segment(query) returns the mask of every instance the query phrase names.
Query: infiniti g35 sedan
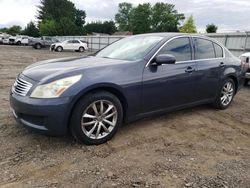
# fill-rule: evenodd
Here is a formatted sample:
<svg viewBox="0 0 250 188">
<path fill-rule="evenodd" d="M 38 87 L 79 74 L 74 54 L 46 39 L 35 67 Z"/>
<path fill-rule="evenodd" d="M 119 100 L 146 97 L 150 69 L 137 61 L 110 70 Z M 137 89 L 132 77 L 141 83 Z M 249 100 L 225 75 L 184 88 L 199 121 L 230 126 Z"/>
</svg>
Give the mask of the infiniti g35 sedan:
<svg viewBox="0 0 250 188">
<path fill-rule="evenodd" d="M 225 109 L 229 106 L 238 90 L 242 87 L 244 80 L 244 73 L 240 60 L 234 56 L 222 45 L 216 41 L 205 36 L 176 33 L 156 33 L 131 36 L 120 40 L 110 45 L 91 56 L 83 57 L 58 59 L 42 61 L 28 66 L 23 72 L 19 74 L 10 92 L 10 102 L 15 119 L 27 128 L 52 135 L 62 135 L 70 132 L 79 142 L 87 144 L 101 144 L 111 139 L 122 124 L 155 114 L 160 114 L 175 110 L 202 104 L 210 103 L 219 109 Z"/>
</svg>

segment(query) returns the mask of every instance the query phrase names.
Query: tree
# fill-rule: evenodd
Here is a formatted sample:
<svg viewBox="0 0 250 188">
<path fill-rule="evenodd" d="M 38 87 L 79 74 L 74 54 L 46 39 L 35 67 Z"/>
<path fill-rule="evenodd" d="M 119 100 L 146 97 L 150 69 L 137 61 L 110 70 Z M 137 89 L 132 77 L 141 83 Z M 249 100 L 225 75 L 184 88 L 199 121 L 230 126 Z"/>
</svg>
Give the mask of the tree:
<svg viewBox="0 0 250 188">
<path fill-rule="evenodd" d="M 84 32 L 83 27 L 85 23 L 86 14 L 85 11 L 77 9 L 75 13 L 75 23 L 77 27 L 77 33 L 81 34 L 82 33 Z"/>
<path fill-rule="evenodd" d="M 0 32 L 7 33 L 8 32 L 8 28 L 6 27 L 3 28 L 2 29 L 1 27 Z"/>
<path fill-rule="evenodd" d="M 8 27 L 7 33 L 11 35 L 15 35 L 20 34 L 22 29 L 21 26 L 15 25 L 11 26 L 9 29 Z"/>
<path fill-rule="evenodd" d="M 92 34 L 93 32 L 100 33 L 113 34 L 116 30 L 117 32 L 117 29 L 114 22 L 112 21 L 104 21 L 106 22 L 101 23 L 103 22 L 95 22 L 89 23 L 84 26 L 84 29 L 87 34 Z"/>
<path fill-rule="evenodd" d="M 195 33 L 197 32 L 196 27 L 194 23 L 194 20 L 192 14 L 186 21 L 182 27 L 180 28 L 180 32 L 187 33 Z"/>
<path fill-rule="evenodd" d="M 115 16 L 115 20 L 116 22 L 119 26 L 119 30 L 122 31 L 131 31 L 131 21 L 130 23 L 131 12 L 133 8 L 131 3 L 122 2 L 124 3 L 120 3 L 119 6 L 118 12 Z"/>
<path fill-rule="evenodd" d="M 41 22 L 40 25 L 40 34 L 42 35 L 49 36 L 53 36 L 58 34 L 56 26 L 56 22 L 53 20 L 43 20 L 42 24 Z"/>
<path fill-rule="evenodd" d="M 103 33 L 113 34 L 114 33 L 118 30 L 117 29 L 114 21 L 110 20 L 112 21 L 107 21 L 103 22 L 102 26 L 103 24 Z"/>
<path fill-rule="evenodd" d="M 185 19 L 184 14 L 179 14 L 176 9 L 174 9 L 175 6 L 171 4 L 165 3 L 159 3 L 161 2 L 157 3 L 152 7 L 152 31 L 155 32 L 177 32 L 178 30 L 178 26 L 180 25 L 180 21 L 184 20 Z"/>
<path fill-rule="evenodd" d="M 156 3 L 153 7 L 148 3 L 140 4 L 136 7 L 133 7 L 132 4 L 124 2 L 119 4 L 118 12 L 115 16 L 115 20 L 119 27 L 119 31 L 131 31 L 136 34 L 140 33 L 151 32 L 177 32 L 181 21 L 185 19 L 184 14 L 179 14 L 174 5 L 166 3 Z"/>
<path fill-rule="evenodd" d="M 30 21 L 22 32 L 23 35 L 27 35 L 32 37 L 36 37 L 40 36 L 39 31 L 39 30 L 36 26 L 34 22 L 31 21 L 31 23 Z"/>
<path fill-rule="evenodd" d="M 85 22 L 86 13 L 82 10 L 76 9 L 74 3 L 68 0 L 41 0 L 39 5 L 38 8 L 38 13 L 37 17 L 39 25 L 39 29 L 41 34 L 46 33 L 54 33 L 54 35 L 73 35 L 82 34 L 83 30 L 83 26 Z M 50 31 L 48 29 L 55 29 Z M 47 26 L 50 28 L 45 28 Z"/>
<path fill-rule="evenodd" d="M 151 31 L 151 5 L 148 3 L 143 3 L 145 4 L 140 4 L 135 8 L 132 10 L 131 15 L 131 20 L 132 32 L 135 34 L 139 34 L 149 32 Z"/>
<path fill-rule="evenodd" d="M 209 33 L 216 33 L 218 28 L 215 24 L 209 24 L 207 25 L 206 26 L 206 32 Z"/>
</svg>

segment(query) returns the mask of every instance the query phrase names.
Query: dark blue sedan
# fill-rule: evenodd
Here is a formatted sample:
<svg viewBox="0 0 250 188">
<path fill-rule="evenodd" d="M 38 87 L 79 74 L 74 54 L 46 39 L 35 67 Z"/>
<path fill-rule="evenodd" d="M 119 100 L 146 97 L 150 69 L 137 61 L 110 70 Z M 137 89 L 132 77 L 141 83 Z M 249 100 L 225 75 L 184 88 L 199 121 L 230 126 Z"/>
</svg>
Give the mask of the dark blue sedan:
<svg viewBox="0 0 250 188">
<path fill-rule="evenodd" d="M 10 102 L 15 119 L 27 128 L 52 135 L 62 135 L 70 132 L 79 141 L 86 144 L 101 144 L 112 138 L 123 123 L 128 122 L 154 114 L 160 114 L 170 111 L 207 103 L 212 103 L 216 108 L 225 109 L 230 105 L 234 96 L 244 83 L 244 74 L 240 60 L 231 54 L 223 45 L 212 39 L 199 35 L 193 35 L 177 33 L 159 33 L 139 35 L 125 38 L 110 45 L 92 56 L 84 57 L 49 60 L 36 63 L 28 67 L 17 77 L 10 94 Z"/>
</svg>

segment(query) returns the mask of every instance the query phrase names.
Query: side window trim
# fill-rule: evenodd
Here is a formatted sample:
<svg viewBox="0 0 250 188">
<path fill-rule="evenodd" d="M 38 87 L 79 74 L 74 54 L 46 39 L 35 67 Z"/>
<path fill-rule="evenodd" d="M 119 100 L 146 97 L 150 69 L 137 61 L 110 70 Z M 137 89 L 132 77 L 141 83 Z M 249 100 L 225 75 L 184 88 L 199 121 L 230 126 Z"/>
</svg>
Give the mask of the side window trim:
<svg viewBox="0 0 250 188">
<path fill-rule="evenodd" d="M 214 46 L 213 41 L 210 40 L 206 38 L 196 37 L 192 37 L 192 38 L 194 45 L 194 60 L 202 60 L 211 59 L 215 59 L 216 58 L 216 54 Z M 213 45 L 212 46 L 213 50 L 212 50 L 214 54 L 214 57 L 208 58 L 196 59 L 196 51 L 197 53 L 196 48 L 194 40 L 196 39 L 198 39 L 209 42 Z"/>
<path fill-rule="evenodd" d="M 191 62 L 189 61 L 194 61 L 193 57 L 193 53 L 194 53 L 192 45 L 191 38 L 188 34 L 187 36 L 179 36 L 173 37 L 169 39 L 163 44 L 162 45 L 154 54 L 149 60 L 146 65 L 145 67 L 148 67 L 151 62 L 160 51 L 163 47 L 173 40 L 175 39 L 182 38 L 187 38 L 189 39 L 189 43 L 191 48 L 191 56 L 192 60 L 184 61 L 177 61 L 176 64 L 180 63 Z"/>
<path fill-rule="evenodd" d="M 188 37 L 190 41 L 191 39 L 192 55 L 193 53 L 192 58 L 192 60 L 186 61 L 180 61 L 176 62 L 176 64 L 179 63 L 186 63 L 191 61 L 193 62 L 200 61 L 204 61 L 218 59 L 224 59 L 225 57 L 225 50 L 223 46 L 217 42 L 213 40 L 210 40 L 221 47 L 223 51 L 223 57 L 217 58 L 203 59 L 199 59 L 195 60 L 194 57 L 195 50 L 194 47 L 193 38 L 196 38 L 207 39 L 207 38 L 199 36 L 195 36 L 185 35 L 187 36 L 181 35 L 183 36 L 179 36 L 173 37 L 169 39 L 163 44 L 162 45 L 152 56 L 147 63 L 145 67 L 148 67 L 153 59 L 164 46 L 169 42 L 175 39 L 179 38 Z"/>
<path fill-rule="evenodd" d="M 156 54 L 156 56 L 160 53 L 163 48 L 164 50 L 165 45 L 166 46 L 171 42 L 175 40 L 185 38 L 183 39 L 188 39 L 189 42 L 190 54 L 191 59 L 189 60 L 183 60 L 186 62 L 192 61 L 193 59 L 193 55 L 192 57 L 193 53 L 192 48 L 191 41 L 189 36 L 183 36 L 176 38 L 167 42 L 167 43 L 163 45 L 162 49 Z M 184 62 L 182 61 L 176 61 L 176 63 L 175 64 L 179 62 Z"/>
<path fill-rule="evenodd" d="M 217 42 L 213 40 L 208 39 L 204 37 L 204 38 L 200 36 L 191 36 L 194 50 L 194 54 L 195 52 L 194 41 L 193 43 L 194 39 L 195 38 L 208 40 L 213 43 L 213 47 L 214 47 L 214 43 L 221 47 L 222 48 L 223 56 L 224 57 L 218 57 L 206 59 L 195 59 L 195 55 L 193 61 L 204 61 L 216 59 L 224 59 L 225 57 L 225 51 L 224 47 L 223 47 Z M 214 49 L 215 51 L 215 48 Z"/>
</svg>

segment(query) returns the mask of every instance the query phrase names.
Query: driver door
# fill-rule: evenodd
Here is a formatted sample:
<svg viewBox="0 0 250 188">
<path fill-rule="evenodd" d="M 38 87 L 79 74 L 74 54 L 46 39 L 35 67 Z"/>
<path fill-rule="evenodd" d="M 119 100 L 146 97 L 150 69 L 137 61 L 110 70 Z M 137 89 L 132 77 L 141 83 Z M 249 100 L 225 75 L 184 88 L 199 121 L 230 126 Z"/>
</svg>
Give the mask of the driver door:
<svg viewBox="0 0 250 188">
<path fill-rule="evenodd" d="M 155 59 L 153 58 L 151 62 L 146 66 L 143 75 L 143 93 L 142 106 L 143 112 L 150 112 L 180 106 L 191 103 L 195 101 L 195 96 L 196 70 L 196 63 L 192 59 L 192 52 L 191 41 L 189 37 L 179 37 L 168 42 L 164 46 L 156 55 L 161 54 L 170 54 L 176 57 L 176 62 L 173 64 L 163 64 L 158 66 L 154 64 Z"/>
</svg>

